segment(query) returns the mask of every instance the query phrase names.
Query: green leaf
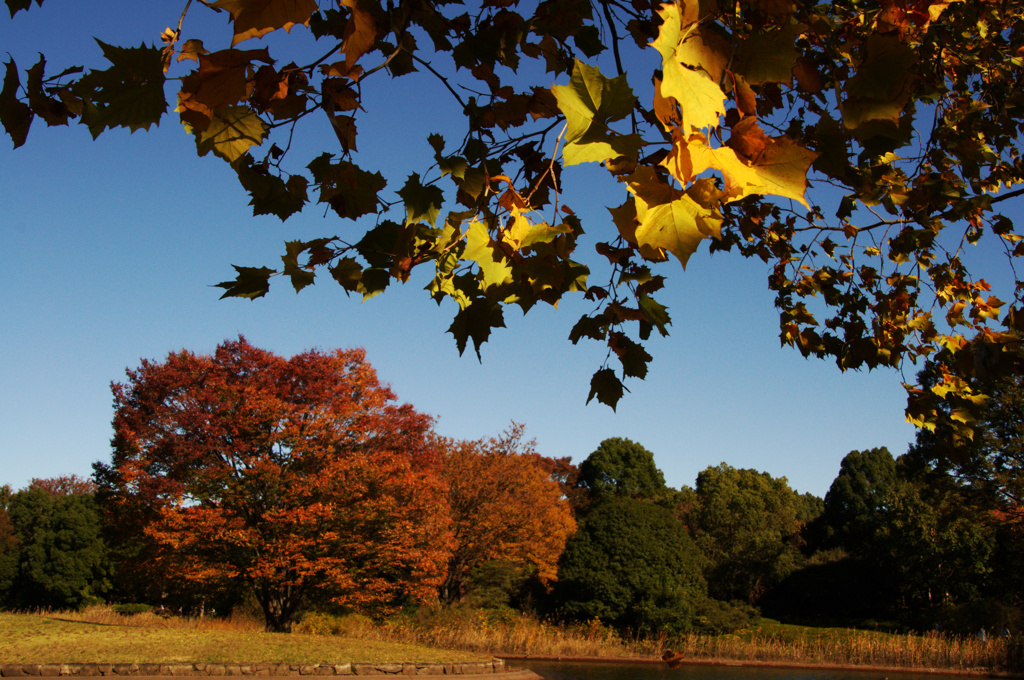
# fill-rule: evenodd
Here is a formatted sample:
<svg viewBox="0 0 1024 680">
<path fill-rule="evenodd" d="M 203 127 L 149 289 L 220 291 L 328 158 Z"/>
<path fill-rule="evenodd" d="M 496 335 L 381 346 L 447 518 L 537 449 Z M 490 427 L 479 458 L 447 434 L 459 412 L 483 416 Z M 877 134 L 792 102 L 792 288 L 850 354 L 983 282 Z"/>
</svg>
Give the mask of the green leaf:
<svg viewBox="0 0 1024 680">
<path fill-rule="evenodd" d="M 229 106 L 215 109 L 209 125 L 205 130 L 194 130 L 198 155 L 203 156 L 212 151 L 217 156 L 232 164 L 248 152 L 251 147 L 261 144 L 270 129 L 251 108 L 244 106 Z"/>
<path fill-rule="evenodd" d="M 574 326 L 568 337 L 575 346 L 580 339 L 585 337 L 597 340 L 603 340 L 606 336 L 608 322 L 606 318 L 601 316 L 593 317 L 587 315 L 583 315 Z"/>
<path fill-rule="evenodd" d="M 580 139 L 574 142 L 566 143 L 563 149 L 563 162 L 566 167 L 577 164 L 588 162 L 602 162 L 608 159 L 624 156 L 628 158 L 636 159 L 643 144 L 643 139 L 639 134 L 619 135 L 612 135 L 596 130 L 591 130 Z"/>
<path fill-rule="evenodd" d="M 329 204 L 340 217 L 354 219 L 363 215 L 375 213 L 379 204 L 377 193 L 386 186 L 386 181 L 380 173 L 372 173 L 364 170 L 349 161 L 342 161 L 333 165 L 331 155 L 324 153 L 308 165 L 320 187 L 319 202 Z"/>
<path fill-rule="evenodd" d="M 856 74 L 846 82 L 843 92 L 845 96 L 840 104 L 843 116 L 843 123 L 849 129 L 855 129 L 872 120 L 886 121 L 892 125 L 898 125 L 903 111 L 910 98 L 912 85 L 916 77 L 917 51 L 899 40 L 896 36 L 882 36 L 872 33 L 867 39 L 865 59 L 858 66 Z"/>
<path fill-rule="evenodd" d="M 607 368 L 596 371 L 592 377 L 590 391 L 587 400 L 587 404 L 596 396 L 599 402 L 610 406 L 614 411 L 625 390 L 624 386 L 612 369 Z"/>
<path fill-rule="evenodd" d="M 470 223 L 466 238 L 467 244 L 461 259 L 475 262 L 479 267 L 482 292 L 486 293 L 489 289 L 512 281 L 512 269 L 504 253 L 498 244 L 493 241 L 487 228 L 480 220 L 474 220 Z"/>
<path fill-rule="evenodd" d="M 756 85 L 770 82 L 781 83 L 790 83 L 792 79 L 792 71 L 798 55 L 794 46 L 797 38 L 803 29 L 800 25 L 791 24 L 770 32 L 762 31 L 756 32 L 748 39 L 740 43 L 733 66 L 733 71 L 742 76 L 749 84 Z"/>
<path fill-rule="evenodd" d="M 31 0 L 5 0 L 12 19 L 19 10 L 28 10 L 31 4 Z M 43 1 L 44 0 L 36 0 L 37 6 L 41 6 Z"/>
<path fill-rule="evenodd" d="M 305 287 L 314 283 L 315 277 L 315 273 L 299 265 L 298 258 L 306 249 L 307 243 L 300 241 L 288 241 L 286 244 L 286 254 L 282 256 L 284 267 L 282 273 L 290 277 L 294 288 L 297 293 Z"/>
<path fill-rule="evenodd" d="M 358 286 L 362 276 L 362 268 L 358 261 L 350 257 L 343 257 L 334 265 L 329 270 L 332 276 L 347 293 L 358 291 Z"/>
<path fill-rule="evenodd" d="M 577 60 L 568 86 L 552 86 L 559 109 L 566 117 L 568 126 L 566 136 L 567 144 L 581 142 L 588 131 L 594 128 L 590 141 L 602 138 L 607 134 L 607 123 L 627 116 L 632 112 L 636 99 L 624 75 L 609 79 L 602 75 L 598 68 L 589 66 Z"/>
<path fill-rule="evenodd" d="M 455 338 L 460 355 L 464 353 L 468 339 L 472 339 L 478 359 L 482 361 L 480 353 L 480 347 L 489 337 L 491 328 L 504 327 L 503 314 L 500 304 L 484 298 L 476 298 L 467 307 L 460 309 L 448 330 Z"/>
<path fill-rule="evenodd" d="M 126 48 L 109 45 L 97 39 L 106 59 L 113 65 L 104 71 L 92 70 L 73 86 L 73 92 L 85 101 L 81 122 L 88 126 L 94 139 L 107 128 L 128 127 L 132 132 L 158 124 L 168 107 L 164 92 L 165 79 L 160 48 L 141 46 L 134 48 Z"/>
<path fill-rule="evenodd" d="M 664 337 L 669 335 L 667 326 L 672 324 L 666 306 L 662 305 L 646 294 L 642 294 L 638 296 L 639 308 L 650 323 L 657 328 L 660 334 Z"/>
<path fill-rule="evenodd" d="M 387 269 L 371 267 L 363 270 L 357 289 L 363 296 L 363 301 L 367 300 L 383 292 L 389 285 L 391 278 L 389 271 Z"/>
<path fill-rule="evenodd" d="M 27 71 L 26 91 L 28 96 L 28 103 L 33 113 L 41 118 L 50 126 L 58 126 L 67 125 L 72 113 L 66 104 L 60 100 L 50 96 L 44 89 L 45 58 L 41 54 L 39 61 Z"/>
<path fill-rule="evenodd" d="M 422 221 L 426 221 L 429 225 L 434 226 L 439 216 L 444 199 L 442 190 L 434 185 L 422 185 L 419 174 L 413 173 L 409 177 L 404 187 L 398 193 L 405 203 L 408 224 Z"/>
<path fill-rule="evenodd" d="M 6 63 L 6 69 L 2 91 L 0 91 L 0 122 L 13 141 L 15 149 L 22 146 L 25 142 L 33 118 L 33 114 L 30 107 L 17 99 L 17 90 L 20 86 L 20 81 L 16 65 L 12 59 Z"/>
<path fill-rule="evenodd" d="M 222 295 L 221 299 L 228 297 L 240 297 L 252 299 L 264 296 L 269 291 L 269 277 L 277 273 L 275 270 L 264 267 L 256 268 L 233 265 L 237 273 L 236 279 L 232 281 L 227 281 L 216 284 L 216 287 L 224 288 L 226 292 Z"/>
<path fill-rule="evenodd" d="M 279 176 L 272 174 L 264 167 L 253 164 L 251 158 L 247 157 L 241 162 L 237 162 L 233 166 L 238 175 L 240 183 L 251 196 L 250 204 L 253 208 L 253 215 L 274 214 L 283 221 L 293 214 L 301 211 L 308 199 L 307 192 L 308 180 L 300 175 L 294 175 L 286 182 Z"/>
<path fill-rule="evenodd" d="M 648 364 L 652 359 L 651 355 L 639 344 L 633 341 L 624 334 L 617 332 L 610 334 L 608 342 L 609 346 L 617 355 L 623 367 L 623 372 L 625 376 L 644 379 L 648 371 Z"/>
</svg>

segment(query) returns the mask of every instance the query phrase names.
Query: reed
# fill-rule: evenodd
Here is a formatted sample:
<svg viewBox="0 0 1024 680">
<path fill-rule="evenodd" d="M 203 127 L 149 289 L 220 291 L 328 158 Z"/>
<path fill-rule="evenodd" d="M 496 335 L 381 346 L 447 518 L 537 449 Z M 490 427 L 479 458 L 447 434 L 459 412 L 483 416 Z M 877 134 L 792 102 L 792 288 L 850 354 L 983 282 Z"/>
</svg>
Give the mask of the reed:
<svg viewBox="0 0 1024 680">
<path fill-rule="evenodd" d="M 359 625 L 337 623 L 339 633 L 349 636 L 412 643 L 491 654 L 552 657 L 657 658 L 667 649 L 684 652 L 686 659 L 810 665 L 859 666 L 982 672 L 1024 672 L 1024 641 L 1020 637 L 984 639 L 931 632 L 924 634 L 900 634 L 844 629 L 789 626 L 763 620 L 761 626 L 729 634 L 691 633 L 675 638 L 636 639 L 622 636 L 597 621 L 579 624 L 555 624 L 515 612 L 432 607 L 376 625 L 364 618 Z"/>
</svg>

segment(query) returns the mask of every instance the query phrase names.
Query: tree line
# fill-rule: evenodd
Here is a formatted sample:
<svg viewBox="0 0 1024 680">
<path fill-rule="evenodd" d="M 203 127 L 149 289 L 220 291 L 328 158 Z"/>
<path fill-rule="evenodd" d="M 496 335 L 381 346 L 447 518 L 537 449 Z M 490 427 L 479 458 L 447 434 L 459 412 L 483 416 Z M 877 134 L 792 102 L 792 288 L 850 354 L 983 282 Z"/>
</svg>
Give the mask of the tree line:
<svg viewBox="0 0 1024 680">
<path fill-rule="evenodd" d="M 515 608 L 567 622 L 595 620 L 633 635 L 733 630 L 760 614 L 808 623 L 929 627 L 966 631 L 982 626 L 1019 628 L 1024 597 L 1024 529 L 1019 504 L 1024 397 L 1014 380 L 996 379 L 972 444 L 949 452 L 944 435 L 923 430 L 907 454 L 895 458 L 884 448 L 849 452 L 824 499 L 794 491 L 785 478 L 722 464 L 701 471 L 694 487 L 669 488 L 650 451 L 629 439 L 606 439 L 581 463 L 539 455 L 519 423 L 490 438 L 463 442 L 437 436 L 429 417 L 398 401 L 358 350 L 304 353 L 285 359 L 238 339 L 222 343 L 211 356 L 180 351 L 128 371 L 126 382 L 114 385 L 115 411 L 111 461 L 96 463 L 92 480 L 69 477 L 33 481 L 23 490 L 0 490 L 0 604 L 16 609 L 77 607 L 95 602 L 143 603 L 188 614 L 225 613 L 248 602 L 262 612 L 268 630 L 287 631 L 305 611 L 351 612 L 383 617 L 432 603 Z"/>
</svg>

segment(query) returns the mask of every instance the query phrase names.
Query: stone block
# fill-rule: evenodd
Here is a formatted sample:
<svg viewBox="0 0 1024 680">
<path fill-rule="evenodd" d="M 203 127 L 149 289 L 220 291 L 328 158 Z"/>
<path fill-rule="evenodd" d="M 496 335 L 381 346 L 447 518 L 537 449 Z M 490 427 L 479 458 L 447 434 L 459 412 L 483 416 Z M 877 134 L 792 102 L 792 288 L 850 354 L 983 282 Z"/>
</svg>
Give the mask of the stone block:
<svg viewBox="0 0 1024 680">
<path fill-rule="evenodd" d="M 160 664 L 147 663 L 149 664 L 139 664 L 139 674 L 145 676 L 155 676 L 160 674 Z"/>
<path fill-rule="evenodd" d="M 167 673 L 172 676 L 190 676 L 194 675 L 194 669 L 192 665 L 180 664 L 171 664 L 167 665 Z"/>
<path fill-rule="evenodd" d="M 5 677 L 22 677 L 26 675 L 21 665 L 13 664 L 9 664 L 0 666 L 0 676 Z"/>
<path fill-rule="evenodd" d="M 307 664 L 299 666 L 299 675 L 312 675 L 314 672 L 314 666 Z"/>
<path fill-rule="evenodd" d="M 353 664 L 352 667 L 354 675 L 383 675 L 383 673 L 371 664 Z"/>
<path fill-rule="evenodd" d="M 225 674 L 231 676 L 242 676 L 242 670 L 240 665 L 225 665 Z"/>
<path fill-rule="evenodd" d="M 221 664 L 207 664 L 205 670 L 205 674 L 209 676 L 224 676 L 226 673 L 225 665 Z"/>
</svg>

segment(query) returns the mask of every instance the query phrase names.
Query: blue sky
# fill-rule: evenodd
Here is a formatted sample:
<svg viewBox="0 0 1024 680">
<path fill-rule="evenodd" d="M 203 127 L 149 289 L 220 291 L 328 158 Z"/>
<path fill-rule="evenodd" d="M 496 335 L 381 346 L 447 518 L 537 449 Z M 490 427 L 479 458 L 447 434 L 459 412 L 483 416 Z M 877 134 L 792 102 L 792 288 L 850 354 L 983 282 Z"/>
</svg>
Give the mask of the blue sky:
<svg viewBox="0 0 1024 680">
<path fill-rule="evenodd" d="M 629 437 L 652 451 L 670 486 L 692 485 L 699 470 L 723 462 L 785 476 L 796 490 L 824 496 L 846 452 L 880 445 L 902 454 L 915 434 L 903 417 L 904 391 L 896 372 L 847 373 L 779 346 L 777 320 L 762 263 L 700 249 L 684 272 L 673 259 L 661 272 L 669 276 L 669 289 L 659 299 L 670 307 L 672 336 L 652 340 L 647 350 L 655 357 L 648 380 L 633 382 L 616 412 L 595 402 L 585 406 L 590 376 L 603 360 L 604 348 L 593 342 L 573 347 L 566 336 L 589 304 L 570 300 L 556 309 L 537 307 L 525 318 L 512 308 L 477 360 L 470 349 L 461 359 L 447 330 L 454 306 L 436 306 L 422 289 L 424 276 L 363 304 L 327 280 L 297 295 L 282 281 L 263 300 L 220 300 L 215 283 L 233 277 L 232 265 L 275 266 L 287 239 L 340 234 L 353 227 L 313 206 L 283 224 L 275 217 L 254 218 L 231 168 L 213 157 L 199 158 L 173 113 L 156 129 L 145 132 L 112 131 L 93 142 L 84 126 L 48 130 L 36 122 L 25 146 L 12 152 L 9 139 L 0 140 L 0 402 L 0 426 L 6 437 L 0 457 L 0 482 L 20 487 L 34 477 L 89 473 L 93 462 L 108 459 L 112 402 L 109 386 L 143 358 L 161 358 L 179 348 L 208 353 L 221 341 L 243 334 L 254 344 L 287 356 L 309 348 L 365 347 L 372 365 L 403 401 L 437 417 L 437 431 L 450 437 L 475 438 L 497 434 L 512 421 L 524 423 L 542 454 L 583 460 L 605 437 Z M 99 17 L 66 0 L 49 0 L 13 22 L 0 17 L 0 48 L 27 69 L 43 50 L 53 71 L 84 61 L 99 66 L 99 50 L 89 35 L 117 44 L 152 43 L 181 10 L 167 4 L 109 1 Z M 402 100 L 368 82 L 365 127 L 361 121 L 358 160 L 382 170 L 396 191 L 409 173 L 429 166 L 426 133 L 443 130 L 451 104 L 425 77 L 412 76 L 402 85 Z M 623 191 L 596 168 L 583 168 L 565 173 L 567 200 L 594 233 L 613 227 L 602 205 L 621 203 Z M 322 121 L 311 124 L 306 159 L 316 147 L 337 153 L 337 142 Z M 262 47 L 254 40 L 239 47 Z"/>
</svg>

